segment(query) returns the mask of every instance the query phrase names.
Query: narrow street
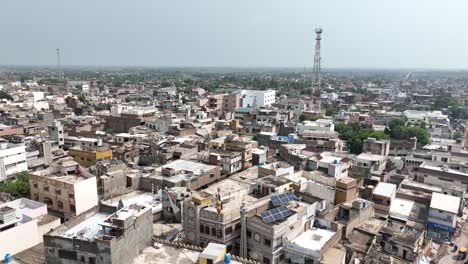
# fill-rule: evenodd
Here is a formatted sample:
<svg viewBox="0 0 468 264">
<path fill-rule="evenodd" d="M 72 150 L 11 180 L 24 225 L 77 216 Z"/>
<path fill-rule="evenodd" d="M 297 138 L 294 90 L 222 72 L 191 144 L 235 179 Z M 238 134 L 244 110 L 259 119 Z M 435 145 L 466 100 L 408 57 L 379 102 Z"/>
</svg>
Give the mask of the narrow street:
<svg viewBox="0 0 468 264">
<path fill-rule="evenodd" d="M 439 250 L 439 252 L 438 256 L 442 256 L 441 257 L 436 263 L 450 264 L 460 263 L 464 263 L 468 261 L 468 257 L 463 260 L 456 260 L 457 255 L 459 251 L 453 252 L 453 248 L 448 245 L 444 244 Z M 466 209 L 464 217 L 465 220 L 462 225 L 459 235 L 455 239 L 454 241 L 456 245 L 460 248 L 461 247 L 467 247 L 468 249 L 468 222 L 467 220 Z"/>
</svg>

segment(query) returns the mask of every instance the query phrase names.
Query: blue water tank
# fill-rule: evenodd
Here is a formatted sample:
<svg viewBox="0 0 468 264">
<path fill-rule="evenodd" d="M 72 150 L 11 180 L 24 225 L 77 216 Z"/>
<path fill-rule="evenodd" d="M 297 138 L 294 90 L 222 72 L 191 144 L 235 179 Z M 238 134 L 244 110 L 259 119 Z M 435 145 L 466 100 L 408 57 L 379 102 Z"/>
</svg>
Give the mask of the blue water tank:
<svg viewBox="0 0 468 264">
<path fill-rule="evenodd" d="M 224 260 L 225 264 L 230 264 L 231 262 L 231 256 L 228 252 L 227 254 L 225 254 Z"/>
<path fill-rule="evenodd" d="M 363 200 L 363 208 L 366 208 L 366 202 L 367 201 Z"/>
<path fill-rule="evenodd" d="M 6 254 L 4 259 L 5 263 L 10 263 L 12 261 L 12 257 L 11 254 Z"/>
<path fill-rule="evenodd" d="M 333 164 L 337 164 L 339 162 L 335 159 L 333 162 Z"/>
</svg>

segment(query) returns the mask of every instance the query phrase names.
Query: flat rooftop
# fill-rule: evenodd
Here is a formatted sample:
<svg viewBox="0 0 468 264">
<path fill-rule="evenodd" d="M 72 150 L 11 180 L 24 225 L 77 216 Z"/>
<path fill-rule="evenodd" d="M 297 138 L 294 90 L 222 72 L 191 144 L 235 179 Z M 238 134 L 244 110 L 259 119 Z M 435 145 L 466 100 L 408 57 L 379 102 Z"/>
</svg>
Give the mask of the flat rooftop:
<svg viewBox="0 0 468 264">
<path fill-rule="evenodd" d="M 161 167 L 160 166 L 161 169 L 166 168 L 171 168 L 175 170 L 176 172 L 184 170 L 189 171 L 208 171 L 216 168 L 218 166 L 208 165 L 203 163 L 179 159 L 172 162 Z"/>
<path fill-rule="evenodd" d="M 374 161 L 379 161 L 386 158 L 385 157 L 385 156 L 373 154 L 367 153 L 361 153 L 355 158 L 360 159 Z"/>
<path fill-rule="evenodd" d="M 396 187 L 398 187 L 394 184 L 382 182 L 379 182 L 374 190 L 373 195 L 377 195 L 385 197 L 392 197 L 393 194 L 396 193 Z"/>
<path fill-rule="evenodd" d="M 432 196 L 430 207 L 431 208 L 448 212 L 456 214 L 458 211 L 460 204 L 460 198 L 458 197 L 443 194 L 439 193 L 433 193 Z"/>
<path fill-rule="evenodd" d="M 111 214 L 100 212 L 94 215 L 83 221 L 77 225 L 67 230 L 61 234 L 62 237 L 71 238 L 75 238 L 83 240 L 92 240 L 98 236 L 104 234 L 102 228 L 100 224 L 107 220 L 111 215 Z"/>
<path fill-rule="evenodd" d="M 298 248 L 299 251 L 303 251 L 300 249 L 306 249 L 307 251 L 311 251 L 316 252 L 316 254 L 320 255 L 320 251 L 323 247 L 333 236 L 336 232 L 326 229 L 313 228 L 315 229 L 310 229 L 304 232 L 289 243 L 288 248 L 292 245 L 292 248 Z"/>
<path fill-rule="evenodd" d="M 122 201 L 125 207 L 135 204 L 139 206 L 152 207 L 153 212 L 162 210 L 161 195 L 161 191 L 158 192 L 158 194 L 152 195 L 151 193 L 140 191 L 134 191 L 124 195 L 117 196 L 102 202 L 104 204 L 110 205 L 118 208 L 119 201 Z"/>
</svg>

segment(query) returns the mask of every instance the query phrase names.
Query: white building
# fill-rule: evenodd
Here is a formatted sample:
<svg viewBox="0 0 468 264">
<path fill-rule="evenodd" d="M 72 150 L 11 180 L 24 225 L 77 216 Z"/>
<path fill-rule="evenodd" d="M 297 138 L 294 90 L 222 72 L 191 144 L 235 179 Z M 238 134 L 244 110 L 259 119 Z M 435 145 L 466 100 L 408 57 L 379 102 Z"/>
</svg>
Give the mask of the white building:
<svg viewBox="0 0 468 264">
<path fill-rule="evenodd" d="M 9 254 L 13 255 L 32 247 L 42 242 L 43 240 L 43 235 L 52 229 L 60 225 L 60 219 L 57 217 L 53 217 L 47 214 L 47 206 L 44 204 L 24 198 L 22 198 L 0 205 L 0 242 L 0 255 L 3 256 Z"/>
<path fill-rule="evenodd" d="M 62 124 L 58 121 L 55 120 L 52 124 L 52 125 L 48 127 L 49 132 L 49 136 L 52 141 L 54 141 L 58 142 L 59 147 L 63 146 L 64 144 L 64 128 Z"/>
<path fill-rule="evenodd" d="M 455 231 L 456 227 L 456 223 L 457 215 L 460 205 L 460 198 L 458 197 L 443 194 L 434 192 L 432 196 L 427 223 L 428 232 L 428 236 L 432 238 L 437 240 L 441 240 L 450 241 Z"/>
<path fill-rule="evenodd" d="M 274 90 L 241 90 L 240 93 L 242 100 L 242 107 L 245 108 L 253 108 L 270 107 L 275 101 L 275 95 L 276 91 Z"/>
<path fill-rule="evenodd" d="M 2 181 L 9 177 L 13 176 L 22 171 L 27 171 L 27 163 L 26 150 L 24 145 L 18 144 L 13 144 L 5 142 L 0 142 L 0 181 Z"/>
<path fill-rule="evenodd" d="M 302 134 L 305 131 L 334 131 L 334 124 L 333 120 L 325 119 L 319 119 L 315 121 L 305 121 L 297 125 L 297 130 L 298 134 Z"/>
</svg>

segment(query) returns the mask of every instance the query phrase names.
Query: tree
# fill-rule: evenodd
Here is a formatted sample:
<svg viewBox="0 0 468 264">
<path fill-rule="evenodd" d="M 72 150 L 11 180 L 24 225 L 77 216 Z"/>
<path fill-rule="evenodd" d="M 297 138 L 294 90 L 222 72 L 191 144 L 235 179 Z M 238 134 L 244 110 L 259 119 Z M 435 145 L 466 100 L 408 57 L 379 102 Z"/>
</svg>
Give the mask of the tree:
<svg viewBox="0 0 468 264">
<path fill-rule="evenodd" d="M 71 103 L 72 99 L 73 98 L 69 96 L 68 95 L 65 99 L 66 104 L 69 105 Z"/>
<path fill-rule="evenodd" d="M 78 97 L 78 100 L 82 102 L 85 102 L 86 100 L 85 95 L 84 94 L 80 94 Z"/>
<path fill-rule="evenodd" d="M 453 139 L 462 139 L 464 137 L 464 133 L 463 133 L 459 131 L 455 131 L 452 136 Z"/>
<path fill-rule="evenodd" d="M 326 110 L 326 114 L 327 116 L 331 116 L 338 112 L 338 110 L 336 108 L 332 107 L 327 107 Z"/>
<path fill-rule="evenodd" d="M 362 128 L 361 124 L 357 122 L 348 125 L 341 123 L 335 125 L 335 131 L 339 134 L 339 138 L 343 140 L 347 141 L 348 148 L 350 152 L 354 154 L 360 154 L 362 151 L 362 145 L 364 140 L 368 138 L 386 139 L 390 137 L 381 131 L 376 131 L 372 129 L 368 128 Z"/>
<path fill-rule="evenodd" d="M 16 175 L 16 179 L 8 179 L 1 183 L 0 184 L 0 192 L 4 192 L 9 193 L 15 196 L 28 197 L 29 197 L 30 192 L 29 183 L 29 175 L 27 171 L 22 171 L 24 172 L 21 172 Z"/>
<path fill-rule="evenodd" d="M 0 99 L 6 99 L 10 101 L 13 101 L 13 97 L 11 95 L 4 91 L 0 91 Z"/>
<path fill-rule="evenodd" d="M 299 120 L 300 122 L 307 121 L 315 121 L 319 119 L 323 119 L 325 117 L 322 115 L 309 116 L 302 114 L 299 116 Z"/>
<path fill-rule="evenodd" d="M 391 121 L 385 131 L 385 133 L 389 134 L 393 139 L 403 139 L 408 140 L 414 137 L 418 138 L 417 139 L 419 144 L 425 145 L 430 143 L 430 134 L 426 126 L 423 122 L 418 125 L 420 126 L 408 126 L 405 120 L 400 119 L 396 119 Z"/>
</svg>

